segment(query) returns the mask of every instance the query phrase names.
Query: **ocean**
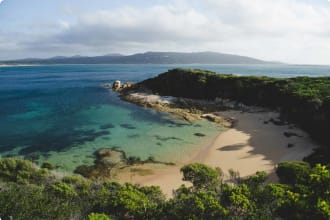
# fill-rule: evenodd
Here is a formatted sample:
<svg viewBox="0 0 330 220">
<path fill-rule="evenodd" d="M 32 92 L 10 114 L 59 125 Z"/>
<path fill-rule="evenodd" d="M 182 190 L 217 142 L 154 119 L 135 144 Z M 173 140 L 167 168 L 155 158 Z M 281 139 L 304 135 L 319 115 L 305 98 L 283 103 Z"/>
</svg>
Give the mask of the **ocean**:
<svg viewBox="0 0 330 220">
<path fill-rule="evenodd" d="M 178 67 L 203 69 L 215 71 L 221 73 L 231 73 L 241 75 L 263 75 L 275 77 L 314 76 L 330 76 L 330 66 L 268 65 L 54 65 L 52 66 L 0 66 L 0 156 L 5 157 L 14 156 L 33 160 L 37 163 L 48 161 L 54 164 L 62 171 L 72 172 L 74 168 L 82 164 L 89 165 L 93 163 L 94 159 L 93 153 L 100 148 L 115 147 L 125 151 L 129 156 L 137 156 L 143 159 L 152 156 L 159 160 L 176 162 L 190 156 L 199 146 L 224 129 L 215 124 L 205 121 L 189 123 L 177 119 L 170 115 L 141 107 L 120 100 L 117 94 L 102 87 L 102 84 L 112 82 L 116 80 L 135 82 L 157 75 L 169 69 Z M 203 133 L 204 137 L 196 136 L 195 133 Z"/>
</svg>

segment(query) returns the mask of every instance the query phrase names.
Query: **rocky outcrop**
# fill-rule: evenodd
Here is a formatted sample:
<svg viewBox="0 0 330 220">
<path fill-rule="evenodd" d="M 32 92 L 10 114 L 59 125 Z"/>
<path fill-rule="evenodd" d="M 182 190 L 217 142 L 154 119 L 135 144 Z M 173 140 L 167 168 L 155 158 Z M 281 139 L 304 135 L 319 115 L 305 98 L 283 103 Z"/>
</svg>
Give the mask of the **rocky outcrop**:
<svg viewBox="0 0 330 220">
<path fill-rule="evenodd" d="M 205 119 L 222 125 L 226 127 L 232 127 L 232 120 L 228 118 L 224 118 L 220 116 L 212 113 L 224 109 L 224 107 L 215 102 L 211 101 L 190 99 L 184 98 L 178 98 L 167 96 L 161 96 L 149 93 L 143 92 L 137 92 L 136 90 L 133 92 L 126 92 L 121 94 L 121 98 L 129 102 L 137 104 L 141 106 L 154 109 L 160 111 L 170 113 L 179 118 L 187 121 L 192 122 L 198 120 Z"/>
<path fill-rule="evenodd" d="M 121 83 L 121 81 L 120 80 L 116 80 L 115 82 L 111 84 L 112 83 L 106 83 L 102 84 L 102 88 L 103 87 L 107 89 L 111 89 L 118 92 L 121 92 L 126 89 L 129 88 L 133 87 L 134 83 L 130 82 Z"/>
<path fill-rule="evenodd" d="M 94 162 L 94 165 L 82 165 L 77 167 L 74 172 L 80 174 L 85 177 L 88 178 L 112 178 L 116 176 L 116 168 L 118 168 L 126 165 L 125 163 L 125 159 L 126 157 L 125 152 L 118 150 L 114 148 L 102 148 L 98 150 L 94 153 L 94 154 L 96 158 Z"/>
<path fill-rule="evenodd" d="M 176 164 L 169 162 L 163 162 L 157 160 L 151 156 L 145 160 L 141 160 L 141 158 L 133 156 L 127 157 L 125 152 L 116 148 L 101 148 L 94 152 L 95 160 L 93 165 L 82 165 L 77 167 L 74 172 L 83 176 L 87 178 L 97 179 L 101 178 L 114 179 L 119 173 L 122 169 L 136 165 L 151 164 L 161 164 L 170 166 Z"/>
<path fill-rule="evenodd" d="M 151 108 L 160 111 L 170 113 L 179 118 L 187 121 L 192 122 L 198 120 L 205 119 L 222 125 L 225 127 L 233 127 L 235 123 L 235 120 L 231 118 L 224 118 L 216 114 L 216 112 L 225 110 L 230 109 L 253 112 L 258 111 L 262 111 L 261 108 L 256 107 L 252 106 L 248 106 L 238 102 L 232 101 L 228 99 L 217 98 L 214 100 L 190 99 L 191 98 L 180 98 L 169 96 L 162 96 L 153 93 L 149 90 L 139 83 L 136 84 L 132 83 L 122 83 L 119 88 L 116 87 L 115 91 L 119 93 L 121 98 L 127 101 L 147 108 Z"/>
<path fill-rule="evenodd" d="M 117 80 L 113 83 L 112 88 L 114 90 L 119 90 L 121 87 L 121 81 Z"/>
</svg>

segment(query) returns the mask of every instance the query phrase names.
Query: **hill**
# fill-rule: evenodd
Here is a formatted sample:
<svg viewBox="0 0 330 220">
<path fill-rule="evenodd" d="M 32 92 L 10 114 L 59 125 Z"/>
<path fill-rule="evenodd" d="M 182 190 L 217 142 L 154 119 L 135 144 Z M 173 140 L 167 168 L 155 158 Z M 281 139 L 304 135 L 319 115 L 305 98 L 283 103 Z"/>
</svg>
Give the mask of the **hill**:
<svg viewBox="0 0 330 220">
<path fill-rule="evenodd" d="M 0 64 L 12 64 L 10 65 L 19 64 L 269 64 L 272 62 L 269 62 L 249 57 L 243 56 L 220 53 L 212 52 L 199 52 L 191 53 L 169 52 L 147 52 L 145 53 L 140 53 L 131 55 L 111 54 L 100 56 L 88 57 L 90 56 L 78 56 L 78 55 L 70 57 L 57 56 L 55 57 L 43 59 L 35 58 L 31 58 L 16 60 L 1 61 Z"/>
</svg>

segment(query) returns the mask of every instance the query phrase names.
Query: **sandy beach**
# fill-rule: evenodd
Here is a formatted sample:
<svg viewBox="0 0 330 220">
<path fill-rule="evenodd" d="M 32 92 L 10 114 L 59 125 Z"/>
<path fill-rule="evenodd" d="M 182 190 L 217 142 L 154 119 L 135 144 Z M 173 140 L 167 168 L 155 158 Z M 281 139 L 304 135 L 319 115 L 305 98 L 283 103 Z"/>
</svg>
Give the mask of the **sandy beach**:
<svg viewBox="0 0 330 220">
<path fill-rule="evenodd" d="M 276 164 L 282 161 L 294 161 L 301 160 L 312 152 L 313 148 L 319 147 L 309 138 L 308 134 L 290 124 L 284 125 L 276 125 L 268 120 L 278 118 L 279 114 L 274 112 L 242 112 L 232 110 L 216 113 L 223 117 L 233 117 L 236 121 L 235 126 L 221 133 L 199 149 L 192 158 L 173 167 L 154 167 L 151 165 L 136 167 L 139 169 L 151 170 L 152 171 L 144 175 L 132 174 L 132 173 L 124 175 L 120 178 L 120 182 L 131 182 L 143 185 L 155 185 L 159 186 L 167 196 L 171 196 L 173 190 L 179 187 L 183 184 L 188 185 L 190 183 L 182 181 L 182 176 L 179 169 L 185 164 L 196 162 L 203 163 L 215 167 L 220 167 L 225 174 L 225 179 L 228 174 L 228 170 L 232 169 L 239 172 L 241 177 L 245 177 L 254 174 L 258 171 L 265 171 L 270 174 L 270 181 L 276 181 L 276 175 L 274 175 L 274 168 Z M 294 135 L 288 137 L 284 135 L 284 132 L 288 132 Z"/>
</svg>

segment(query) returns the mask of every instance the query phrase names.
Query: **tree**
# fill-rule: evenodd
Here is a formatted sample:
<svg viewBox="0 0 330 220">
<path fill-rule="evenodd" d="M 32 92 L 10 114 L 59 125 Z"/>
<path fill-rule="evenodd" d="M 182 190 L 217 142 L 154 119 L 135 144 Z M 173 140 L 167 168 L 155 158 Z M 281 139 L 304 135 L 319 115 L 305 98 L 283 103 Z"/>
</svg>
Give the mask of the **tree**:
<svg viewBox="0 0 330 220">
<path fill-rule="evenodd" d="M 130 184 L 126 184 L 121 187 L 113 194 L 112 193 L 109 201 L 110 209 L 112 209 L 115 215 L 121 218 L 127 218 L 146 219 L 150 218 L 157 208 L 157 204 L 149 199 L 147 195 L 140 191 L 136 186 Z"/>
<path fill-rule="evenodd" d="M 166 207 L 165 212 L 166 219 L 179 219 L 177 220 L 192 219 L 196 220 L 203 219 L 207 220 L 218 219 L 226 219 L 228 212 L 220 203 L 219 199 L 215 191 L 209 190 L 211 191 L 193 191 L 189 188 L 183 186 L 177 190 L 176 190 L 174 198 L 168 202 Z"/>
<path fill-rule="evenodd" d="M 192 163 L 181 168 L 181 170 L 180 170 L 183 174 L 183 180 L 186 181 L 190 181 L 193 185 L 196 190 L 209 189 L 215 188 L 219 183 L 219 177 L 220 175 L 218 171 L 206 165 L 197 163 Z"/>
</svg>

